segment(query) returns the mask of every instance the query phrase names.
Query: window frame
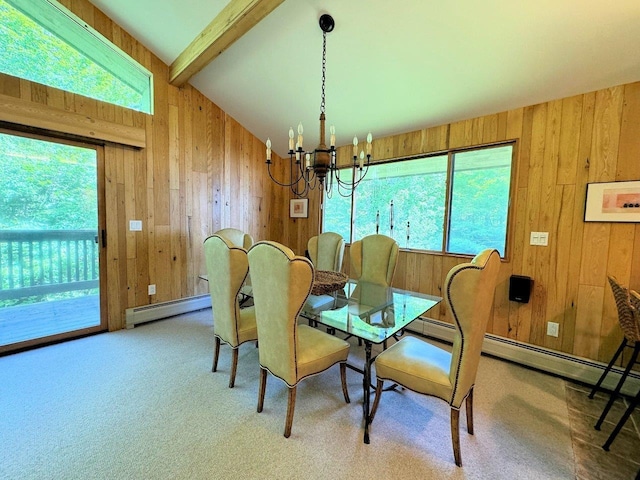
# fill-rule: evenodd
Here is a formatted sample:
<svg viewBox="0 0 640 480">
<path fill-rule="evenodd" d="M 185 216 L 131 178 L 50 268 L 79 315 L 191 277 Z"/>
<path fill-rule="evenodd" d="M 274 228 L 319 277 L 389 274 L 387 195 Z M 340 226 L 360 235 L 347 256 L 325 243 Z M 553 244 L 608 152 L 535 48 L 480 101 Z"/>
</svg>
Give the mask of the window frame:
<svg viewBox="0 0 640 480">
<path fill-rule="evenodd" d="M 454 158 L 455 154 L 506 146 L 512 146 L 511 163 L 505 237 L 504 252 L 501 256 L 502 261 L 508 261 L 512 246 L 512 223 L 514 200 L 517 190 L 516 179 L 518 143 L 517 139 L 500 141 L 483 144 L 449 149 L 400 157 L 395 157 L 372 163 L 371 167 L 387 164 L 419 159 L 424 159 L 447 155 L 447 165 L 446 178 L 442 244 L 440 250 L 424 250 L 426 249 L 400 247 L 400 251 L 424 253 L 445 256 L 465 258 L 473 258 L 474 254 L 448 252 L 446 248 L 450 237 L 450 216 L 452 199 Z M 354 196 L 351 195 L 351 209 L 349 235 L 349 240 L 345 239 L 346 244 L 350 245 L 353 241 L 354 223 L 353 211 L 354 207 Z M 327 201 L 326 192 L 323 192 L 320 207 L 321 211 L 320 226 L 320 231 L 324 232 L 325 223 L 324 219 L 325 203 Z M 343 169 L 354 168 L 351 164 L 343 167 Z"/>
</svg>

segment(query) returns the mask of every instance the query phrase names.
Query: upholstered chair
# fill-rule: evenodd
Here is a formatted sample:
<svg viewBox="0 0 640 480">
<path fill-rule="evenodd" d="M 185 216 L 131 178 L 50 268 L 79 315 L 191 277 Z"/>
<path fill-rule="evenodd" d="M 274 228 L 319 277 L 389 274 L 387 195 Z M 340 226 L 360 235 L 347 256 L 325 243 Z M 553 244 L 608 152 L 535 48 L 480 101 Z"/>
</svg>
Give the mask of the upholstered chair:
<svg viewBox="0 0 640 480">
<path fill-rule="evenodd" d="M 254 300 L 258 333 L 260 339 L 259 358 L 261 370 L 257 412 L 262 412 L 268 372 L 285 383 L 288 388 L 288 405 L 285 423 L 284 436 L 290 437 L 296 398 L 296 389 L 299 382 L 306 377 L 322 372 L 339 362 L 344 399 L 349 403 L 346 379 L 346 362 L 349 350 L 349 343 L 306 325 L 298 324 L 298 316 L 310 293 L 314 276 L 313 264 L 305 257 L 295 256 L 290 249 L 277 242 L 257 242 L 250 250 L 248 254 L 253 283 Z"/>
<path fill-rule="evenodd" d="M 224 238 L 233 245 L 244 248 L 246 252 L 253 246 L 254 241 L 251 235 L 235 228 L 225 228 L 213 233 L 214 235 L 218 235 Z M 248 274 L 240 292 L 241 296 L 241 304 L 244 304 L 248 300 L 251 295 L 251 278 Z"/>
<path fill-rule="evenodd" d="M 218 235 L 226 239 L 233 245 L 241 247 L 248 251 L 254 243 L 252 236 L 246 233 L 241 230 L 234 228 L 225 228 L 214 232 L 214 235 Z"/>
<path fill-rule="evenodd" d="M 374 234 L 363 238 L 352 243 L 349 250 L 351 265 L 350 276 L 357 280 L 382 285 L 391 286 L 397 263 L 398 258 L 399 246 L 395 240 L 387 236 L 378 234 Z"/>
<path fill-rule="evenodd" d="M 602 413 L 595 426 L 595 430 L 600 430 L 602 424 L 618 396 L 623 385 L 632 367 L 637 361 L 640 350 L 640 329 L 630 301 L 630 295 L 628 289 L 619 284 L 613 276 L 608 276 L 608 281 L 611 288 L 616 305 L 618 317 L 618 322 L 623 334 L 622 341 L 617 350 L 589 395 L 589 398 L 593 398 L 595 394 L 599 389 L 603 381 L 611 369 L 626 347 L 634 349 L 624 371 L 604 408 Z"/>
<path fill-rule="evenodd" d="M 344 238 L 336 232 L 325 232 L 317 236 L 311 237 L 308 242 L 307 249 L 311 260 L 316 270 L 321 270 L 341 272 L 345 246 Z"/>
<path fill-rule="evenodd" d="M 472 410 L 474 386 L 486 327 L 491 311 L 501 258 L 496 250 L 488 249 L 477 255 L 471 262 L 458 265 L 449 271 L 444 285 L 445 301 L 454 323 L 455 330 L 452 351 L 446 350 L 415 337 L 405 337 L 378 355 L 375 361 L 377 379 L 376 394 L 371 414 L 373 421 L 383 390 L 383 382 L 387 380 L 401 385 L 418 393 L 434 396 L 448 402 L 451 408 L 451 430 L 455 464 L 461 466 L 459 431 L 459 411 L 464 402 L 466 406 L 468 434 L 473 434 L 473 421 Z"/>
<path fill-rule="evenodd" d="M 204 248 L 212 306 L 214 326 L 215 348 L 213 360 L 212 372 L 216 372 L 221 342 L 229 345 L 232 349 L 232 356 L 229 389 L 234 387 L 238 358 L 238 349 L 241 343 L 258 340 L 254 306 L 240 309 L 238 294 L 248 273 L 248 261 L 247 252 L 241 247 L 235 246 L 223 237 L 218 235 L 214 235 L 205 239 Z"/>
</svg>

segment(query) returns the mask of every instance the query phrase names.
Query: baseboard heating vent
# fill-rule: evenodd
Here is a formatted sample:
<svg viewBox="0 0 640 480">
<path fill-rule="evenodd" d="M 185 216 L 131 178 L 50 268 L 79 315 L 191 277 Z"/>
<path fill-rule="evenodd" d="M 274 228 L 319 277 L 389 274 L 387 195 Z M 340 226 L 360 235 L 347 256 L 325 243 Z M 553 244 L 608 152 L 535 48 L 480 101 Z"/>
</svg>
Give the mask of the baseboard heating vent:
<svg viewBox="0 0 640 480">
<path fill-rule="evenodd" d="M 126 309 L 126 328 L 130 329 L 139 324 L 169 317 L 202 309 L 211 307 L 211 299 L 209 293 L 204 295 L 194 296 L 176 300 Z"/>
<path fill-rule="evenodd" d="M 520 342 L 486 333 L 483 345 L 484 353 L 566 378 L 591 385 L 595 384 L 606 366 L 605 364 L 580 357 Z M 452 342 L 454 334 L 454 328 L 451 324 L 423 317 L 410 324 L 409 329 L 423 335 L 447 342 Z M 634 397 L 640 388 L 640 372 L 632 371 L 627 378 L 621 392 Z M 605 389 L 613 390 L 618 382 L 624 370 L 614 367 L 602 384 Z"/>
</svg>

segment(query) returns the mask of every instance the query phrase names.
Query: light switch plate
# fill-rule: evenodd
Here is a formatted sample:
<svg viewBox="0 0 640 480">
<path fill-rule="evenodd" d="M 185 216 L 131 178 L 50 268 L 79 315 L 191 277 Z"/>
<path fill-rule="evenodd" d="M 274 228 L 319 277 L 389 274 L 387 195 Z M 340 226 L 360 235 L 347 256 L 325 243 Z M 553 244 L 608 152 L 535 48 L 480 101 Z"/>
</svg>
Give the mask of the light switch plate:
<svg viewBox="0 0 640 480">
<path fill-rule="evenodd" d="M 549 233 L 547 232 L 531 232 L 530 235 L 530 245 L 544 246 L 548 246 L 548 241 Z"/>
</svg>

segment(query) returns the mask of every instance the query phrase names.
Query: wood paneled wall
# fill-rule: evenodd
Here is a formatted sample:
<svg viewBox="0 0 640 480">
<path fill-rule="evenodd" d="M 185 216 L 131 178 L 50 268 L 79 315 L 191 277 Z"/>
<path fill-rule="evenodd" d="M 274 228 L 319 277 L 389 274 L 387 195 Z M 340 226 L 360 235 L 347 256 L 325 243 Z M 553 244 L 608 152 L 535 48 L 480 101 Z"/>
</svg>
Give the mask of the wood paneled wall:
<svg viewBox="0 0 640 480">
<path fill-rule="evenodd" d="M 207 284 L 197 276 L 206 271 L 202 250 L 203 239 L 222 227 L 236 227 L 248 232 L 257 240 L 270 239 L 286 242 L 299 227 L 288 219 L 288 191 L 274 185 L 268 178 L 265 165 L 265 144 L 191 86 L 179 89 L 168 84 L 168 67 L 143 46 L 86 0 L 61 0 L 62 4 L 143 65 L 154 74 L 155 110 L 152 116 L 111 105 L 16 78 L 0 74 L 0 94 L 123 125 L 138 126 L 146 130 L 146 148 L 137 149 L 108 142 L 104 147 L 106 191 L 107 265 L 102 265 L 107 274 L 108 325 L 110 330 L 123 328 L 126 308 L 183 298 L 208 292 Z M 143 232 L 129 232 L 128 223 L 132 219 L 143 220 Z M 156 295 L 148 296 L 148 284 L 156 284 Z"/>
<path fill-rule="evenodd" d="M 502 263 L 492 316 L 488 329 L 493 334 L 595 360 L 608 361 L 622 339 L 612 294 L 607 282 L 607 273 L 616 276 L 620 282 L 640 291 L 640 223 L 587 223 L 583 221 L 587 182 L 640 180 L 640 82 L 575 96 L 532 106 L 375 140 L 373 156 L 378 161 L 405 156 L 516 139 L 516 174 L 514 203 L 511 207 L 508 260 Z M 455 257 L 404 251 L 400 256 L 394 282 L 396 286 L 441 296 L 443 283 L 449 268 L 466 260 Z M 511 274 L 531 276 L 535 281 L 530 304 L 520 304 L 508 301 L 508 281 Z M 549 231 L 549 247 L 528 245 L 530 231 Z M 547 321 L 560 323 L 559 337 L 546 336 Z M 438 311 L 430 313 L 430 317 L 450 322 L 443 304 Z M 351 147 L 342 147 L 339 153 L 340 162 L 348 161 Z"/>
<path fill-rule="evenodd" d="M 379 160 L 513 139 L 517 140 L 515 197 L 510 224 L 508 261 L 502 264 L 489 331 L 497 335 L 593 359 L 608 360 L 621 337 L 612 296 L 605 280 L 609 273 L 631 288 L 640 289 L 640 224 L 583 223 L 585 189 L 588 182 L 640 179 L 640 83 L 633 83 L 532 106 L 375 140 L 373 157 Z M 123 328 L 125 309 L 205 293 L 208 286 L 197 275 L 204 272 L 202 241 L 214 231 L 224 227 L 238 227 L 250 233 L 256 240 L 269 239 L 283 243 L 302 255 L 309 237 L 318 233 L 320 203 L 317 191 L 310 198 L 308 219 L 289 219 L 289 191 L 270 182 L 264 165 L 265 145 L 191 86 L 178 89 L 168 84 L 168 67 L 86 0 L 61 0 L 64 5 L 154 73 L 155 113 L 149 116 L 0 74 L 0 93 L 121 124 L 145 127 L 147 147 L 140 150 L 108 143 L 105 147 L 105 163 L 108 242 L 107 260 L 109 329 Z M 395 279 L 396 286 L 439 295 L 448 269 L 466 259 L 415 252 L 401 252 Z M 508 279 L 511 274 L 532 275 L 535 283 L 531 302 L 525 305 L 508 302 Z M 549 247 L 529 246 L 529 231 L 549 231 Z M 545 336 L 547 320 L 560 323 L 560 337 Z M 143 219 L 143 232 L 128 232 L 129 219 Z M 448 321 L 443 304 L 430 316 Z M 339 148 L 339 162 L 349 160 L 349 147 Z M 147 296 L 147 284 L 156 283 L 157 295 Z"/>
</svg>

